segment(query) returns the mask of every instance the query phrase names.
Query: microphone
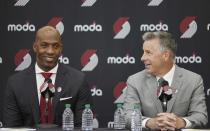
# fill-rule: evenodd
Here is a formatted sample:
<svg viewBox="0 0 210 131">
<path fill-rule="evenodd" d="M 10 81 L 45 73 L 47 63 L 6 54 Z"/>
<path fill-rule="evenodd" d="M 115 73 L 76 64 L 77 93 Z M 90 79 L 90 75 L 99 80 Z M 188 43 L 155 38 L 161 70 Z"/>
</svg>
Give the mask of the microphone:
<svg viewBox="0 0 210 131">
<path fill-rule="evenodd" d="M 45 81 L 42 86 L 44 87 L 41 87 L 41 95 L 44 97 L 45 101 L 45 111 L 46 119 L 46 123 L 48 123 L 48 112 L 49 108 L 48 110 L 49 102 L 50 97 L 53 97 L 55 92 L 55 89 L 53 83 L 52 85 L 52 80 L 50 78 L 46 78 L 48 79 L 45 79 Z"/>
<path fill-rule="evenodd" d="M 162 102 L 163 112 L 166 112 L 167 110 L 167 103 L 172 97 L 172 90 L 169 86 L 168 82 L 164 80 L 161 84 L 161 88 L 162 88 L 160 93 L 161 93 L 159 97 L 159 100 Z"/>
<path fill-rule="evenodd" d="M 49 78 L 47 78 L 47 80 L 46 78 L 42 88 L 41 89 L 41 94 L 45 99 L 51 97 L 53 97 L 55 92 L 55 89 L 53 83 L 52 85 L 52 80 Z"/>
</svg>

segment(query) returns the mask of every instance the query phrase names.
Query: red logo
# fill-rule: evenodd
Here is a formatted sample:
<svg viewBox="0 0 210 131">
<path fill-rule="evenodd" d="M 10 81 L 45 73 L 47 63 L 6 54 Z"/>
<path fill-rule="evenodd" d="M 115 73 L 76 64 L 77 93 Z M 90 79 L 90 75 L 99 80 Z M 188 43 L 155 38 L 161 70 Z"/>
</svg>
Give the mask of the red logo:
<svg viewBox="0 0 210 131">
<path fill-rule="evenodd" d="M 55 17 L 53 18 L 49 21 L 47 25 L 55 27 L 59 32 L 61 36 L 62 35 L 64 31 L 64 25 L 62 21 L 64 19 L 60 17 Z"/>
<path fill-rule="evenodd" d="M 127 83 L 122 81 L 118 83 L 115 87 L 113 91 L 113 94 L 116 99 L 114 103 L 123 103 L 124 101 L 125 93 L 124 95 L 126 88 L 127 84 L 125 84 Z"/>
<path fill-rule="evenodd" d="M 196 33 L 197 29 L 197 24 L 195 20 L 196 17 L 194 16 L 189 17 L 191 16 L 187 17 L 181 22 L 180 27 L 180 31 L 182 34 L 181 38 L 190 38 Z"/>
<path fill-rule="evenodd" d="M 94 68 L 95 70 L 95 68 L 98 64 L 98 58 L 97 53 L 96 55 L 97 50 L 92 49 L 86 50 L 85 53 L 84 52 L 81 58 L 81 62 L 82 66 L 83 66 L 82 71 L 92 71 Z"/>
<path fill-rule="evenodd" d="M 30 53 L 29 55 L 30 50 L 24 49 L 20 50 L 19 51 L 16 55 L 14 59 L 14 62 L 17 67 L 16 67 L 15 71 L 20 71 L 25 69 L 29 67 L 31 63 L 32 60 L 31 59 Z"/>
<path fill-rule="evenodd" d="M 128 21 L 129 17 L 121 17 L 114 23 L 113 28 L 113 30 L 116 35 L 115 34 L 114 39 L 123 39 L 129 34 L 130 30 L 130 25 Z"/>
<path fill-rule="evenodd" d="M 149 6 L 158 6 L 164 1 L 162 0 L 148 0 L 150 1 L 148 5 Z"/>
<path fill-rule="evenodd" d="M 24 6 L 31 0 L 16 0 L 16 4 L 15 2 L 14 6 Z"/>
<path fill-rule="evenodd" d="M 93 128 L 99 128 L 99 123 L 97 118 L 98 116 L 98 114 L 94 114 L 93 119 Z"/>
<path fill-rule="evenodd" d="M 82 3 L 81 7 L 90 7 L 94 5 L 97 0 L 82 0 L 83 4 Z"/>
</svg>

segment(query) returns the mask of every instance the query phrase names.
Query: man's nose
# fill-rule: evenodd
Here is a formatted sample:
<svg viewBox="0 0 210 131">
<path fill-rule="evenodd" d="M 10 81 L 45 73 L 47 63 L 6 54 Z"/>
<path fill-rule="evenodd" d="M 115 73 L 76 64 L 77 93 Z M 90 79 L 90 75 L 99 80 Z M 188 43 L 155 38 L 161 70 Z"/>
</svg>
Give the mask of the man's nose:
<svg viewBox="0 0 210 131">
<path fill-rule="evenodd" d="M 142 54 L 141 60 L 142 62 L 145 61 L 145 54 L 143 52 L 143 56 Z"/>
<path fill-rule="evenodd" d="M 52 46 L 49 46 L 47 50 L 48 55 L 49 54 L 53 54 L 54 52 L 54 50 Z"/>
</svg>

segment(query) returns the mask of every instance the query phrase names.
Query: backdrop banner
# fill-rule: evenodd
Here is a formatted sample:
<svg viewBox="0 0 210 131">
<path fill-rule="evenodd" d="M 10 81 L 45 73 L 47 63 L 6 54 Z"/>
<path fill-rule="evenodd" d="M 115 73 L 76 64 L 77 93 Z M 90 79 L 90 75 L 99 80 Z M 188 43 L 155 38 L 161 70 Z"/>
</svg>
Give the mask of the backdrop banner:
<svg viewBox="0 0 210 131">
<path fill-rule="evenodd" d="M 210 64 L 210 53 L 209 49 L 210 41 L 210 0 L 114 0 L 0 0 L 0 18 L 1 16 L 0 27 L 1 44 L 0 53 L 0 90 L 0 122 L 2 119 L 2 109 L 3 97 L 8 77 L 13 74 L 28 68 L 31 64 L 35 62 L 35 55 L 32 48 L 32 45 L 35 39 L 35 34 L 38 29 L 46 25 L 54 26 L 58 30 L 62 37 L 63 49 L 62 53 L 59 58 L 59 62 L 73 67 L 84 72 L 87 76 L 88 82 L 91 89 L 94 104 L 92 108 L 94 113 L 94 127 L 113 127 L 114 112 L 116 108 L 116 103 L 123 103 L 124 97 L 124 93 L 126 89 L 126 81 L 129 76 L 144 69 L 144 65 L 140 60 L 143 53 L 142 46 L 143 43 L 142 36 L 145 32 L 152 31 L 167 31 L 173 34 L 177 41 L 178 45 L 177 55 L 175 61 L 177 65 L 197 73 L 201 75 L 204 81 L 205 92 L 207 97 L 208 112 L 210 108 L 209 97 L 210 92 L 208 78 L 210 78 L 210 72 L 209 68 Z M 210 123 L 207 127 L 210 128 Z"/>
</svg>

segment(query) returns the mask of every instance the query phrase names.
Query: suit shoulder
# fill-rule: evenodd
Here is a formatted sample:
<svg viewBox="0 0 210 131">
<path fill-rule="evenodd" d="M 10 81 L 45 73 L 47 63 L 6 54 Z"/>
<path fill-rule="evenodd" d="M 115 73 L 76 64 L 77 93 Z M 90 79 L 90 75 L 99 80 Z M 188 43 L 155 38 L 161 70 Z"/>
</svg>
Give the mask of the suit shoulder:
<svg viewBox="0 0 210 131">
<path fill-rule="evenodd" d="M 183 76 L 186 78 L 192 79 L 192 78 L 196 79 L 194 78 L 199 78 L 202 76 L 198 74 L 189 70 L 179 67 L 180 71 L 181 71 Z"/>
<path fill-rule="evenodd" d="M 25 75 L 27 77 L 26 73 L 27 74 L 28 73 L 28 69 L 25 69 L 25 70 L 17 72 L 16 72 L 13 74 L 9 76 L 8 80 L 15 80 L 19 81 L 24 79 Z"/>
<path fill-rule="evenodd" d="M 128 80 L 134 81 L 132 80 L 136 81 L 134 80 L 139 80 L 143 79 L 148 75 L 145 70 L 141 70 L 143 71 L 140 71 L 128 77 Z"/>
<path fill-rule="evenodd" d="M 63 65 L 61 66 L 65 69 L 67 74 L 72 75 L 75 77 L 85 77 L 85 74 L 83 72 L 76 69 L 68 65 Z"/>
</svg>

